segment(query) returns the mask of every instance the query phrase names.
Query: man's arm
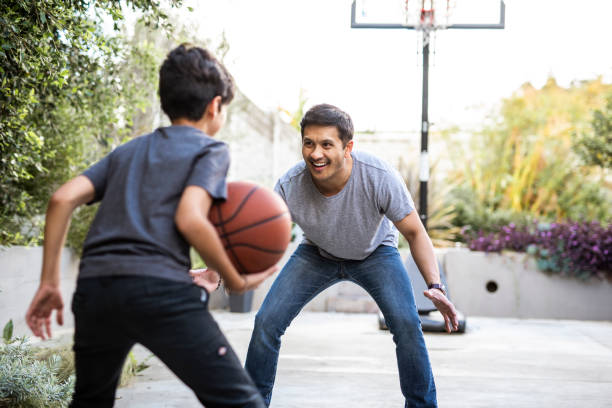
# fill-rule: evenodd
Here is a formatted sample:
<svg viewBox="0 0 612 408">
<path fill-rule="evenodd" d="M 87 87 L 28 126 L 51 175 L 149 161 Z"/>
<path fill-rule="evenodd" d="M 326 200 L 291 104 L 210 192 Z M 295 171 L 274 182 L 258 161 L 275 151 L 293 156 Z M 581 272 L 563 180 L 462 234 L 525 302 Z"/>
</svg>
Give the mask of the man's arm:
<svg viewBox="0 0 612 408">
<path fill-rule="evenodd" d="M 60 290 L 60 263 L 61 251 L 64 245 L 72 213 L 77 207 L 92 200 L 95 193 L 94 186 L 88 178 L 81 175 L 69 181 L 63 185 L 52 195 L 47 208 L 44 234 L 43 255 L 43 263 L 39 287 L 31 303 L 26 315 L 26 322 L 35 335 L 44 339 L 45 335 L 51 338 L 51 311 L 56 310 L 56 316 L 58 324 L 63 325 L 63 303 Z"/>
<path fill-rule="evenodd" d="M 406 239 L 410 246 L 411 253 L 419 270 L 428 286 L 433 283 L 441 283 L 440 276 L 433 248 L 433 245 L 416 211 L 413 211 L 401 220 L 393 223 Z M 453 305 L 440 290 L 434 289 L 424 291 L 424 295 L 431 300 L 444 317 L 446 325 L 446 330 L 450 333 L 453 329 L 458 331 L 458 320 L 457 313 Z"/>
<path fill-rule="evenodd" d="M 246 275 L 240 275 L 231 262 L 214 227 L 207 217 L 213 200 L 209 193 L 200 186 L 188 186 L 183 193 L 176 213 L 175 220 L 177 227 L 185 238 L 198 252 L 208 267 L 220 273 L 224 280 L 226 287 L 233 291 L 240 292 L 256 288 L 264 280 L 278 269 L 275 265 L 263 272 Z"/>
</svg>

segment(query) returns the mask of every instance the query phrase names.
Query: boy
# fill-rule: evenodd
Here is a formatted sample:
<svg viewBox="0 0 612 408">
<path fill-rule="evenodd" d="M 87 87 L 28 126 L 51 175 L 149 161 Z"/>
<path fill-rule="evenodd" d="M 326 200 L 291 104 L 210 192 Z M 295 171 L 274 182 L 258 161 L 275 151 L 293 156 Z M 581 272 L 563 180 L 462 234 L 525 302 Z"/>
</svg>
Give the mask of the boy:
<svg viewBox="0 0 612 408">
<path fill-rule="evenodd" d="M 225 123 L 227 105 L 234 97 L 233 80 L 223 65 L 204 49 L 183 44 L 169 53 L 160 70 L 159 90 L 162 108 L 173 125 L 134 139 L 119 147 L 83 173 L 60 187 L 50 199 L 46 219 L 41 282 L 27 313 L 26 320 L 34 334 L 43 338 L 50 335 L 51 312 L 56 309 L 58 323 L 62 324 L 63 303 L 59 288 L 59 259 L 72 211 L 80 205 L 102 201 L 84 244 L 76 290 L 72 302 L 75 324 L 74 342 L 76 381 L 72 407 L 109 407 L 113 405 L 116 387 L 125 358 L 135 342 L 142 344 L 155 354 L 186 384 L 207 407 L 261 407 L 263 403 L 259 394 L 207 309 L 208 291 L 194 285 L 190 276 L 189 244 L 198 251 L 208 266 L 220 273 L 228 289 L 240 292 L 255 288 L 277 269 L 272 268 L 256 274 L 241 277 L 232 265 L 207 215 L 213 200 L 226 199 L 226 176 L 229 165 L 228 145 L 211 139 Z M 218 278 L 212 270 L 207 278 Z"/>
</svg>

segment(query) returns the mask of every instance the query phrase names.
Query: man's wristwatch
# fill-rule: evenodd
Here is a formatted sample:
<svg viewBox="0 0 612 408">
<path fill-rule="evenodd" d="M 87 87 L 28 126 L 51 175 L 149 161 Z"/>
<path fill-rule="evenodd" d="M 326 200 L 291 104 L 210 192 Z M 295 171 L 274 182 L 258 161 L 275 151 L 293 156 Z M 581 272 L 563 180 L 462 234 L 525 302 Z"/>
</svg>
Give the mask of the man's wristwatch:
<svg viewBox="0 0 612 408">
<path fill-rule="evenodd" d="M 447 295 L 445 286 L 442 284 L 437 283 L 433 283 L 428 285 L 428 289 L 437 289 L 441 291 L 445 296 Z"/>
</svg>

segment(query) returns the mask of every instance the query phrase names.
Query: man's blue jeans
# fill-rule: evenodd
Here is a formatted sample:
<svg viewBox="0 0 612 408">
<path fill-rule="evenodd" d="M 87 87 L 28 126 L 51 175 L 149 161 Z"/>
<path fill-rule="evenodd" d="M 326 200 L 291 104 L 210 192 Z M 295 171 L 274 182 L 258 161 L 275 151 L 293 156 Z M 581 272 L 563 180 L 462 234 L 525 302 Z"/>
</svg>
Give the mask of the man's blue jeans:
<svg viewBox="0 0 612 408">
<path fill-rule="evenodd" d="M 321 257 L 316 246 L 301 244 L 293 254 L 276 279 L 255 318 L 255 324 L 246 359 L 246 368 L 268 405 L 271 399 L 282 336 L 287 328 L 303 307 L 320 292 L 338 282 L 347 280 L 356 283 L 367 291 L 377 303 L 393 336 L 396 347 L 401 389 L 406 401 L 406 407 L 436 407 L 436 389 L 410 281 L 397 248 L 382 245 L 363 261 L 336 261 Z"/>
</svg>

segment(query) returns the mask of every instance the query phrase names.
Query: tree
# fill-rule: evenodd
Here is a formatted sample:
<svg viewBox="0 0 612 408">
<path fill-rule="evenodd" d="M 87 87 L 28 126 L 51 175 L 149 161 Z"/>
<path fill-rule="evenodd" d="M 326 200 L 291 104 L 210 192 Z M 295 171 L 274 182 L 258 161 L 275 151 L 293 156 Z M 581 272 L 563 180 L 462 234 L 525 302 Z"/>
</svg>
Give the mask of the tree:
<svg viewBox="0 0 612 408">
<path fill-rule="evenodd" d="M 607 98 L 607 102 L 605 107 L 594 111 L 590 130 L 583 133 L 577 140 L 574 145 L 575 150 L 587 165 L 598 166 L 607 169 L 612 169 L 612 93 Z"/>
<path fill-rule="evenodd" d="M 139 93 L 140 81 L 128 81 L 121 78 L 122 66 L 136 58 L 146 62 L 148 57 L 145 50 L 129 46 L 119 34 L 124 11 L 128 9 L 142 13 L 142 22 L 170 29 L 164 12 L 156 0 L 130 0 L 123 2 L 112 0 L 87 1 L 83 0 L 52 0 L 34 2 L 22 0 L 2 1 L 0 18 L 0 133 L 0 244 L 22 244 L 36 242 L 40 239 L 41 217 L 50 194 L 59 184 L 85 167 L 128 135 L 131 115 L 134 110 L 142 108 L 143 99 Z M 112 22 L 112 29 L 104 31 L 104 22 Z M 170 0 L 171 6 L 180 6 L 181 0 Z"/>
<path fill-rule="evenodd" d="M 554 220 L 567 219 L 609 221 L 611 212 L 610 190 L 606 186 L 599 172 L 582 164 L 572 149 L 572 138 L 576 133 L 581 134 L 588 128 L 591 112 L 604 104 L 604 96 L 612 91 L 612 86 L 599 79 L 574 83 L 568 88 L 560 87 L 552 77 L 540 90 L 527 83 L 510 98 L 503 100 L 499 113 L 493 116 L 493 121 L 473 137 L 469 151 L 458 152 L 457 169 L 451 177 L 461 186 L 454 193 L 457 206 L 456 225 L 471 225 L 477 228 L 486 227 L 493 223 L 503 223 L 531 218 Z"/>
</svg>

